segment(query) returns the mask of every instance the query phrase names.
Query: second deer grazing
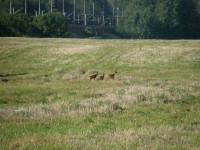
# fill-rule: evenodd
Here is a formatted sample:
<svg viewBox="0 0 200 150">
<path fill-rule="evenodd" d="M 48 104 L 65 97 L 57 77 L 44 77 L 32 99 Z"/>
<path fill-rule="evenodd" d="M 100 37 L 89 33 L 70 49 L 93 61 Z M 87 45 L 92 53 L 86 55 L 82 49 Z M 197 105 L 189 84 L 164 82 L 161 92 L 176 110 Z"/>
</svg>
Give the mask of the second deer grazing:
<svg viewBox="0 0 200 150">
<path fill-rule="evenodd" d="M 117 72 L 116 70 L 114 73 L 107 74 L 109 75 L 107 76 L 111 79 L 114 79 L 115 75 Z"/>
<path fill-rule="evenodd" d="M 98 77 L 97 81 L 98 80 L 104 80 L 104 76 L 106 75 L 102 74 Z"/>
<path fill-rule="evenodd" d="M 94 73 L 89 75 L 90 80 L 94 79 L 95 80 L 98 74 L 99 73 Z"/>
</svg>

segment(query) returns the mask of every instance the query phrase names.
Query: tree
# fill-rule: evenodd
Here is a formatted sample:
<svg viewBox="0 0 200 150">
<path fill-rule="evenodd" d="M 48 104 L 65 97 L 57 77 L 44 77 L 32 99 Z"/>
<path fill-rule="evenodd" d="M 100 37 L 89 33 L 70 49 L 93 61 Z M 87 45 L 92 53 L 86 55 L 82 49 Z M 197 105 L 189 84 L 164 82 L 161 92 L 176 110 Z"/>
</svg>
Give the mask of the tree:
<svg viewBox="0 0 200 150">
<path fill-rule="evenodd" d="M 50 13 L 50 12 L 42 16 L 39 16 L 35 17 L 32 24 L 33 24 L 33 31 L 34 31 L 36 36 L 53 37 L 64 37 L 68 36 L 68 26 L 66 18 L 60 12 L 56 12 Z"/>
<path fill-rule="evenodd" d="M 179 15 L 177 9 L 178 11 L 178 8 L 179 0 L 157 0 L 154 9 L 153 17 L 151 22 L 149 24 L 153 38 L 171 38 L 169 39 L 179 38 L 182 36 L 181 33 L 181 27 Z"/>
<path fill-rule="evenodd" d="M 151 30 L 149 25 L 151 20 L 152 20 L 153 16 L 152 9 L 153 11 L 153 5 L 148 1 L 134 1 L 133 3 L 129 4 L 126 8 L 124 12 L 124 16 L 121 20 L 120 18 L 119 26 L 117 27 L 119 32 L 124 33 L 129 36 L 133 38 L 150 38 L 152 37 Z"/>
<path fill-rule="evenodd" d="M 10 24 L 11 20 L 10 17 L 12 17 L 8 14 L 4 13 L 0 15 L 0 36 L 12 36 L 13 34 L 11 30 L 11 22 Z"/>
<path fill-rule="evenodd" d="M 181 26 L 183 33 L 182 37 L 185 38 L 200 38 L 200 6 L 199 1 L 195 0 L 181 0 L 179 6 L 179 14 L 181 22 Z"/>
<path fill-rule="evenodd" d="M 0 26 L 1 36 L 21 36 L 28 35 L 30 32 L 31 27 L 30 20 L 27 15 L 21 14 L 12 15 L 8 14 L 1 14 L 0 17 Z"/>
<path fill-rule="evenodd" d="M 127 35 L 133 38 L 167 38 L 171 39 L 178 38 L 200 38 L 200 20 L 199 5 L 199 1 L 195 0 L 141 0 L 143 1 L 137 0 L 132 0 L 132 2 L 128 4 L 124 12 L 124 18 L 121 19 L 118 27 L 118 31 Z"/>
</svg>

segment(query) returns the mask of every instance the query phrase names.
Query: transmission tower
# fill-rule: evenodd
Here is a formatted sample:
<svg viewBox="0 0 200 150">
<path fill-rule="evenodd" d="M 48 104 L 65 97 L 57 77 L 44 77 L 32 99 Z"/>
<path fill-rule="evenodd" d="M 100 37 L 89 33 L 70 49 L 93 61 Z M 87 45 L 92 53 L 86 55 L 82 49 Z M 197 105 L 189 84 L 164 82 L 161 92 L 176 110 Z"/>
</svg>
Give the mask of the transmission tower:
<svg viewBox="0 0 200 150">
<path fill-rule="evenodd" d="M 74 0 L 74 8 L 73 12 L 74 10 L 73 15 L 73 21 L 75 25 L 75 20 L 76 10 L 75 12 L 76 5 L 76 1 Z"/>
<path fill-rule="evenodd" d="M 39 1 L 39 6 L 38 15 L 40 15 L 40 4 L 41 6 L 40 0 Z"/>
<path fill-rule="evenodd" d="M 64 8 L 65 10 L 65 5 L 64 0 L 63 1 L 63 14 L 65 17 L 65 11 Z"/>
<path fill-rule="evenodd" d="M 25 0 L 25 16 L 27 13 L 27 0 Z"/>
<path fill-rule="evenodd" d="M 10 0 L 10 14 L 12 14 L 12 1 Z"/>
<path fill-rule="evenodd" d="M 51 0 L 51 11 L 52 13 L 55 2 L 54 0 Z"/>
</svg>

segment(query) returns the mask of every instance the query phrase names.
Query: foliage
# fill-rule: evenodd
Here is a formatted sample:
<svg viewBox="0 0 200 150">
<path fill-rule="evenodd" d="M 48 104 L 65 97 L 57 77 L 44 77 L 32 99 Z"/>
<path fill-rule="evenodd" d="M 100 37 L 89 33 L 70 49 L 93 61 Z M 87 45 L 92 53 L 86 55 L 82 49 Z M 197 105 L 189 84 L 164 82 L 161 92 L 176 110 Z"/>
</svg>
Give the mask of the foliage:
<svg viewBox="0 0 200 150">
<path fill-rule="evenodd" d="M 84 33 L 87 37 L 88 36 L 92 36 L 94 34 L 92 28 L 87 26 L 86 28 L 85 26 Z"/>
<path fill-rule="evenodd" d="M 50 12 L 42 16 L 38 16 L 34 18 L 33 23 L 33 30 L 35 34 L 39 36 L 52 37 L 66 37 L 68 34 L 68 27 L 66 18 L 59 12 L 55 12 L 51 13 Z"/>
<path fill-rule="evenodd" d="M 89 17 L 93 12 L 93 1 L 95 9 L 94 14 L 100 16 L 93 19 L 101 21 L 101 17 L 104 13 L 105 19 L 114 16 L 114 19 L 112 20 L 112 24 L 117 31 L 122 35 L 126 37 L 137 38 L 161 38 L 165 39 L 188 38 L 200 38 L 200 0 L 122 0 L 124 1 L 116 0 L 101 0 L 95 1 L 89 0 L 85 0 L 86 6 L 84 9 L 84 1 L 80 0 L 76 0 L 76 14 L 79 14 L 80 18 L 81 19 L 85 10 L 86 14 L 91 14 L 87 16 Z M 65 23 L 61 25 L 60 22 L 62 20 L 58 13 L 58 11 L 63 13 L 63 0 L 54 0 L 52 7 L 52 11 L 57 15 L 58 19 L 53 19 L 53 16 L 49 15 L 51 8 L 51 0 L 41 0 L 40 14 L 46 14 L 45 17 L 39 16 L 35 19 L 36 12 L 38 15 L 38 0 L 27 0 L 27 9 L 28 7 L 27 15 L 33 22 L 34 27 L 30 35 L 31 36 L 48 36 L 52 37 L 67 36 L 60 32 L 64 28 L 62 27 L 57 28 L 60 26 L 65 26 Z M 10 21 L 10 16 L 6 15 L 10 10 L 10 6 L 9 1 L 5 0 L 0 0 L 0 11 L 1 15 L 0 19 L 1 36 L 12 36 L 10 35 L 16 36 L 27 35 L 28 30 L 25 32 L 21 30 L 15 29 L 15 27 L 7 26 L 7 24 L 13 25 L 12 20 Z M 64 14 L 71 22 L 67 23 L 72 23 L 73 18 L 74 0 L 65 0 Z M 15 11 L 15 15 L 18 13 L 24 13 L 24 1 L 16 0 L 12 2 L 12 7 Z M 116 21 L 117 9 L 118 7 L 119 22 L 117 25 Z M 58 21 L 59 25 L 57 26 L 53 21 Z M 22 21 L 27 25 L 31 23 Z M 6 18 L 8 23 L 5 23 L 5 18 Z M 57 29 L 53 30 L 55 25 Z M 16 19 L 19 21 L 21 17 Z M 5 15 L 3 18 L 2 15 Z M 79 22 L 83 22 L 82 20 Z"/>
<path fill-rule="evenodd" d="M 185 38 L 200 38 L 200 14 L 199 12 L 200 8 L 199 1 L 193 0 L 181 0 L 179 4 L 178 13 L 179 11 L 180 22 L 182 30 L 182 37 Z"/>
<path fill-rule="evenodd" d="M 118 28 L 120 32 L 128 35 L 133 38 L 168 38 L 172 39 L 177 38 L 200 38 L 200 28 L 199 24 L 200 20 L 200 15 L 198 12 L 200 8 L 196 0 L 192 0 L 194 1 L 188 0 L 146 0 L 140 1 L 136 0 L 132 0 L 126 7 L 124 13 L 124 17 L 120 21 Z"/>
<path fill-rule="evenodd" d="M 31 28 L 30 20 L 27 15 L 21 14 L 12 15 L 6 14 L 1 14 L 0 17 L 0 35 L 3 36 L 18 36 L 29 35 Z"/>
<path fill-rule="evenodd" d="M 50 13 L 50 12 L 42 16 L 40 16 L 34 17 L 33 21 L 31 22 L 28 16 L 23 14 L 17 14 L 13 15 L 7 14 L 1 14 L 0 17 L 0 36 L 27 36 L 31 35 L 32 36 L 51 37 L 64 37 L 68 36 L 68 24 L 66 19 L 60 12 L 56 12 Z"/>
</svg>

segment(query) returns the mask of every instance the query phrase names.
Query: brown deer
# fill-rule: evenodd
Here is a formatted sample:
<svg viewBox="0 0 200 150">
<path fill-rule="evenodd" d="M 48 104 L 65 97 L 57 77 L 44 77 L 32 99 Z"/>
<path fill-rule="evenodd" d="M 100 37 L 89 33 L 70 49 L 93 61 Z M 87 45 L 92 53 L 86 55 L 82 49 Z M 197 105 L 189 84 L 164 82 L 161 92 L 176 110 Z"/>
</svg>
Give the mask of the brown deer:
<svg viewBox="0 0 200 150">
<path fill-rule="evenodd" d="M 104 80 L 104 78 L 105 74 L 101 74 L 98 78 L 97 80 Z"/>
<path fill-rule="evenodd" d="M 90 75 L 89 76 L 90 80 L 94 79 L 95 80 L 98 74 L 99 73 L 94 73 Z"/>
<path fill-rule="evenodd" d="M 110 79 L 114 79 L 115 75 L 117 72 L 116 70 L 114 73 L 108 74 L 108 76 Z"/>
</svg>

